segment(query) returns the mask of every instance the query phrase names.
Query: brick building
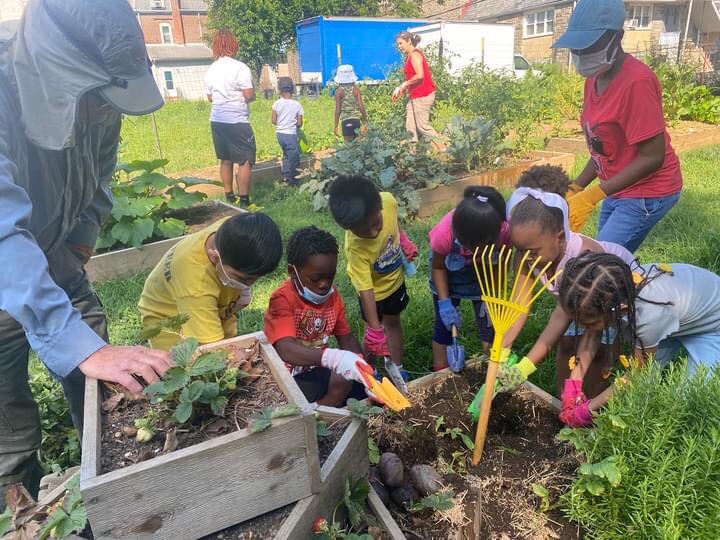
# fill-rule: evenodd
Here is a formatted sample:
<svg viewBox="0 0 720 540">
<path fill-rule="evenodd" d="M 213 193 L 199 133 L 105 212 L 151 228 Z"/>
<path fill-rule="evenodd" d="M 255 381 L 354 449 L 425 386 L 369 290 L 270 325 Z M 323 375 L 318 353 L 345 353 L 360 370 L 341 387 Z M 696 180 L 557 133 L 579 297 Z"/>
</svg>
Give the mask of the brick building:
<svg viewBox="0 0 720 540">
<path fill-rule="evenodd" d="M 129 0 L 137 16 L 143 30 L 156 81 L 166 99 L 205 99 L 204 75 L 212 61 L 212 50 L 203 43 L 207 34 L 208 0 Z"/>
</svg>

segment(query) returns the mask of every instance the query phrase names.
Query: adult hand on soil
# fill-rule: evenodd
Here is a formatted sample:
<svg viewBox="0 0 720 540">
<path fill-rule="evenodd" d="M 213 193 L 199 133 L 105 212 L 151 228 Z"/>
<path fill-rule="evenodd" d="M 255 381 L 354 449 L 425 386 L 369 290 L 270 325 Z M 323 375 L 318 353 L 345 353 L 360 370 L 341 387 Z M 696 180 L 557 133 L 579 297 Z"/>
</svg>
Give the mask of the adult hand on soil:
<svg viewBox="0 0 720 540">
<path fill-rule="evenodd" d="M 108 345 L 98 350 L 79 365 L 80 371 L 88 377 L 110 382 L 119 383 L 131 392 L 139 393 L 143 391 L 143 386 L 135 377 L 139 378 L 149 385 L 158 382 L 160 378 L 170 367 L 170 354 L 164 351 L 150 349 L 140 346 L 112 346 Z"/>
<path fill-rule="evenodd" d="M 364 345 L 366 352 L 378 357 L 389 356 L 389 349 L 384 327 L 381 326 L 376 329 L 366 326 L 364 341 Z"/>
<path fill-rule="evenodd" d="M 94 252 L 94 247 L 75 243 L 67 241 L 66 245 L 71 252 L 80 260 L 83 266 L 87 263 L 92 256 Z"/>
<path fill-rule="evenodd" d="M 418 253 L 417 247 L 407 235 L 404 231 L 400 230 L 400 236 L 399 243 L 405 257 L 410 263 L 417 257 Z"/>
<path fill-rule="evenodd" d="M 364 385 L 366 384 L 364 379 L 360 371 L 361 369 L 372 374 L 373 368 L 368 365 L 360 355 L 346 350 L 328 348 L 324 350 L 321 360 L 321 365 L 333 371 L 342 377 L 347 380 L 356 381 Z M 368 370 L 363 369 L 366 365 Z"/>
<path fill-rule="evenodd" d="M 452 299 L 448 298 L 446 299 L 442 299 L 438 301 L 438 309 L 441 320 L 444 326 L 450 331 L 453 325 L 460 328 L 462 322 L 461 317 L 456 307 L 452 303 Z"/>
<path fill-rule="evenodd" d="M 530 375 L 536 371 L 536 366 L 528 357 L 524 357 L 516 364 L 508 367 L 507 362 L 502 362 L 499 367 L 497 375 L 498 385 L 497 392 L 512 392 L 527 380 Z M 505 357 L 509 356 L 510 349 L 503 349 L 503 354 L 507 353 Z"/>
<path fill-rule="evenodd" d="M 604 199 L 607 196 L 598 183 L 574 195 L 567 197 L 569 209 L 569 224 L 572 231 L 578 232 L 582 229 L 592 213 L 597 203 Z"/>
</svg>

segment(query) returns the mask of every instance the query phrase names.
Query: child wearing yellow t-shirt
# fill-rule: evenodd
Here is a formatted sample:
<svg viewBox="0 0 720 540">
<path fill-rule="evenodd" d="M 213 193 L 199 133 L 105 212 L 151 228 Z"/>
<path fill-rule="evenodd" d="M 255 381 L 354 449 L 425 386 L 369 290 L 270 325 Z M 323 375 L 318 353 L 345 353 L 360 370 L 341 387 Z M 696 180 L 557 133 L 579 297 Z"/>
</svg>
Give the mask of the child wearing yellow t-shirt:
<svg viewBox="0 0 720 540">
<path fill-rule="evenodd" d="M 380 192 L 369 179 L 359 176 L 340 176 L 331 184 L 329 191 L 329 208 L 336 222 L 345 230 L 345 253 L 348 261 L 347 271 L 351 281 L 359 296 L 362 317 L 366 323 L 364 345 L 367 354 L 378 357 L 391 357 L 393 362 L 387 362 L 385 366 L 394 384 L 401 388 L 408 374 L 402 370 L 403 347 L 403 338 L 400 315 L 408 304 L 409 299 L 405 285 L 401 236 L 397 215 L 397 202 L 390 193 Z"/>
<path fill-rule="evenodd" d="M 252 286 L 257 279 L 273 271 L 277 266 L 282 255 L 282 242 L 279 229 L 271 218 L 261 213 L 243 213 L 232 217 L 221 219 L 212 225 L 183 239 L 166 253 L 150 274 L 145 284 L 139 303 L 144 328 L 152 327 L 162 319 L 182 314 L 189 316 L 188 322 L 183 325 L 181 332 L 184 337 L 195 337 L 202 345 L 237 336 L 237 312 L 250 304 Z M 149 341 L 153 348 L 168 350 L 180 340 L 179 335 L 168 332 L 163 332 Z"/>
</svg>

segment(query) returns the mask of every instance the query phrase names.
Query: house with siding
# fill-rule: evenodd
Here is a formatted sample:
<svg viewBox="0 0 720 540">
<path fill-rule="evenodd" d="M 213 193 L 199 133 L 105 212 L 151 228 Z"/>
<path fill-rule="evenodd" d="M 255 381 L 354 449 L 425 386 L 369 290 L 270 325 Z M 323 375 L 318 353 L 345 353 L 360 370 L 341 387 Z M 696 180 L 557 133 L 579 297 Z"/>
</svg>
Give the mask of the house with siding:
<svg viewBox="0 0 720 540">
<path fill-rule="evenodd" d="M 208 0 L 128 0 L 135 12 L 144 34 L 154 76 L 161 91 L 167 100 L 182 99 L 198 100 L 206 99 L 204 81 L 205 74 L 212 61 L 212 50 L 203 42 L 207 32 L 208 12 Z"/>
<path fill-rule="evenodd" d="M 650 1 L 626 1 L 626 19 L 623 46 L 626 51 L 640 57 L 651 54 L 663 56 L 672 61 L 680 59 L 697 63 L 700 69 L 706 71 L 718 67 L 718 44 L 720 40 L 720 2 L 709 0 L 658 0 Z M 509 23 L 515 26 L 515 52 L 521 54 L 532 62 L 553 62 L 570 67 L 569 51 L 550 49 L 550 45 L 566 30 L 569 18 L 577 2 L 565 0 L 475 0 L 466 10 L 465 19 L 483 22 Z"/>
</svg>

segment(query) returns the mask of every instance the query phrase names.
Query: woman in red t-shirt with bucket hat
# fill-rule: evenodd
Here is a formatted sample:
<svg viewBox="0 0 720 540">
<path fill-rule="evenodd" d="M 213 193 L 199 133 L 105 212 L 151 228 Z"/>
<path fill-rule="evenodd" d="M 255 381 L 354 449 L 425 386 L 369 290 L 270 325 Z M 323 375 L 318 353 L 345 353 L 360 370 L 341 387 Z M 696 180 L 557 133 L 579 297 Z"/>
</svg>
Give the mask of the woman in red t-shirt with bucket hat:
<svg viewBox="0 0 720 540">
<path fill-rule="evenodd" d="M 622 0 L 580 0 L 570 19 L 567 31 L 554 43 L 553 48 L 570 48 L 576 70 L 586 78 L 581 123 L 591 156 L 586 166 L 571 187 L 579 193 L 568 198 L 571 213 L 570 220 L 574 230 L 581 228 L 598 202 L 604 199 L 600 215 L 597 240 L 618 243 L 634 253 L 652 228 L 679 200 L 683 182 L 678 158 L 671 145 L 671 141 L 665 125 L 662 104 L 662 93 L 658 79 L 649 67 L 622 50 L 622 43 L 625 12 Z M 599 178 L 599 184 L 587 187 L 595 178 Z"/>
<path fill-rule="evenodd" d="M 406 80 L 393 91 L 392 97 L 393 101 L 397 100 L 403 93 L 408 92 L 409 98 L 406 110 L 406 130 L 412 134 L 413 141 L 417 141 L 420 134 L 431 139 L 440 136 L 430 123 L 430 113 L 434 103 L 436 86 L 432 78 L 432 74 L 425 55 L 416 45 L 420 42 L 421 36 L 404 31 L 396 35 L 396 43 L 400 51 L 405 57 L 404 72 Z"/>
</svg>

